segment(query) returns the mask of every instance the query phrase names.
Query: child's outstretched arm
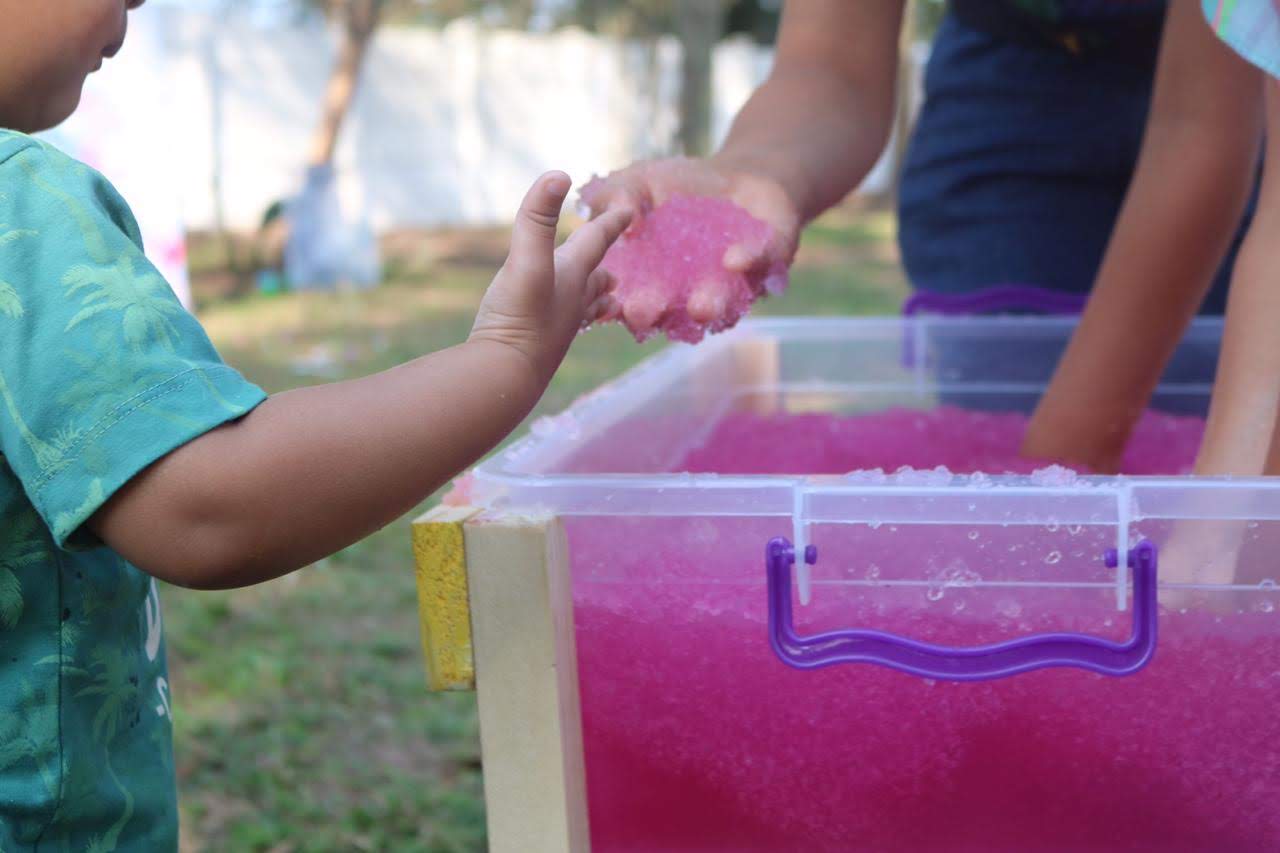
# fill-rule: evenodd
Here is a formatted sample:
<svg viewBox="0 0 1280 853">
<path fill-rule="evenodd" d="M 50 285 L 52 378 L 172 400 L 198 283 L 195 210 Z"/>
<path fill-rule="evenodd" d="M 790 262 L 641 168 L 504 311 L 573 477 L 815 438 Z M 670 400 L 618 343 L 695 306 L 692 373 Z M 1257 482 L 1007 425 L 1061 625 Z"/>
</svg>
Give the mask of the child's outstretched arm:
<svg viewBox="0 0 1280 853">
<path fill-rule="evenodd" d="M 1257 208 L 1233 271 L 1221 352 L 1206 429 L 1194 470 L 1200 475 L 1280 475 L 1280 337 L 1280 293 L 1275 286 L 1280 276 L 1280 245 L 1274 237 L 1280 227 L 1280 174 L 1270 166 L 1280 161 L 1280 85 L 1271 79 L 1266 82 L 1267 161 Z M 1217 518 L 1220 502 L 1207 499 L 1200 518 L 1177 522 L 1162 545 L 1160 571 L 1162 581 L 1198 584 L 1223 584 L 1258 581 L 1265 561 L 1241 562 L 1239 554 L 1250 537 L 1243 519 Z M 1187 596 L 1167 591 L 1161 596 L 1167 606 L 1173 606 Z"/>
<path fill-rule="evenodd" d="M 1165 365 L 1201 303 L 1238 224 L 1255 175 L 1262 122 L 1261 77 L 1255 68 L 1223 46 L 1209 29 L 1196 2 L 1170 3 L 1150 116 L 1137 169 L 1087 307 L 1054 376 L 1029 425 L 1022 452 L 1029 457 L 1053 459 L 1103 472 L 1115 472 L 1130 432 L 1147 404 Z"/>
<path fill-rule="evenodd" d="M 525 198 L 516 222 L 509 257 L 485 296 L 472 333 L 467 342 L 365 378 L 273 395 L 241 420 L 213 430 L 170 453 L 132 479 L 89 520 L 89 527 L 107 544 L 144 570 L 178 585 L 211 588 L 247 585 L 282 575 L 351 544 L 397 518 L 500 442 L 533 408 L 581 326 L 613 309 L 607 275 L 595 269 L 608 247 L 629 222 L 626 212 L 601 217 L 577 230 L 558 250 L 555 246 L 557 220 L 571 181 L 561 172 L 541 177 Z"/>
</svg>

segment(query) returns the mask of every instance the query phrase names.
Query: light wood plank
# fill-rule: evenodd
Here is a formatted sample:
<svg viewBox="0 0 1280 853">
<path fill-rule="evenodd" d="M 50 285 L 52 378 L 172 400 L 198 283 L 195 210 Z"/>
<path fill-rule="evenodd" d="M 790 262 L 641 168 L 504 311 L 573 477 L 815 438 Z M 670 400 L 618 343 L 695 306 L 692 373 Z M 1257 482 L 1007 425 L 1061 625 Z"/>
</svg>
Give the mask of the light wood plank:
<svg viewBox="0 0 1280 853">
<path fill-rule="evenodd" d="M 465 524 L 465 535 L 490 849 L 496 853 L 577 853 L 590 849 L 568 547 L 562 522 L 552 517 L 479 517 Z"/>
</svg>

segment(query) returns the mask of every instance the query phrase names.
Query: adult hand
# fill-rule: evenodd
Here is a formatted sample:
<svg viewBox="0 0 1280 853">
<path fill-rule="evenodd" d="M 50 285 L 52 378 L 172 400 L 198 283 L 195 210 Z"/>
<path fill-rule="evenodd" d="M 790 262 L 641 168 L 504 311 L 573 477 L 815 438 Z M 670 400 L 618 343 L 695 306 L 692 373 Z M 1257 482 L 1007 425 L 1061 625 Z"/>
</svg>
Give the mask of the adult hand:
<svg viewBox="0 0 1280 853">
<path fill-rule="evenodd" d="M 801 218 L 790 198 L 777 181 L 716 159 L 673 158 L 639 162 L 588 183 L 580 192 L 585 215 L 594 218 L 621 210 L 633 214 L 629 231 L 639 228 L 647 214 L 673 195 L 725 197 L 771 227 L 762 240 L 732 244 L 727 248 L 721 261 L 726 270 L 743 274 L 756 293 L 779 292 L 785 284 L 785 271 L 793 259 L 798 242 Z M 719 315 L 726 310 L 726 303 L 714 294 L 695 289 L 685 307 L 692 319 L 711 325 L 724 318 Z M 621 307 L 631 325 L 648 326 L 672 306 L 636 305 L 630 312 L 625 304 Z"/>
</svg>

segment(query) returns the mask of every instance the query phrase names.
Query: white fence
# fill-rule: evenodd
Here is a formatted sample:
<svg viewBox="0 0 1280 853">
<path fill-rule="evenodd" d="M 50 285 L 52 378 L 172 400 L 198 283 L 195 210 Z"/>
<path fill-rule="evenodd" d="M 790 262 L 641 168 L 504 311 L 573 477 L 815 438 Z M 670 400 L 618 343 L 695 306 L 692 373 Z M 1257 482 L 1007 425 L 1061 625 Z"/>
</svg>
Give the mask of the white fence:
<svg viewBox="0 0 1280 853">
<path fill-rule="evenodd" d="M 495 223 L 509 220 L 532 177 L 549 168 L 563 168 L 579 181 L 639 158 L 670 153 L 677 128 L 679 45 L 670 39 L 651 45 L 613 41 L 570 29 L 542 35 L 488 30 L 461 20 L 442 30 L 383 29 L 371 50 L 354 110 L 344 131 L 337 155 L 344 204 L 363 213 L 374 228 Z M 247 20 L 220 18 L 181 8 L 153 6 L 133 14 L 131 38 L 123 53 L 91 80 L 88 103 L 111 103 L 112 109 L 72 120 L 67 131 L 109 139 L 113 150 L 138 152 L 122 188 L 138 207 L 151 200 L 178 195 L 187 226 L 253 228 L 269 204 L 297 190 L 336 42 L 319 24 L 293 28 L 259 28 Z M 770 52 L 747 42 L 729 41 L 716 48 L 713 131 L 720 139 L 739 106 L 769 71 Z M 867 181 L 874 188 L 885 184 L 885 163 Z"/>
</svg>

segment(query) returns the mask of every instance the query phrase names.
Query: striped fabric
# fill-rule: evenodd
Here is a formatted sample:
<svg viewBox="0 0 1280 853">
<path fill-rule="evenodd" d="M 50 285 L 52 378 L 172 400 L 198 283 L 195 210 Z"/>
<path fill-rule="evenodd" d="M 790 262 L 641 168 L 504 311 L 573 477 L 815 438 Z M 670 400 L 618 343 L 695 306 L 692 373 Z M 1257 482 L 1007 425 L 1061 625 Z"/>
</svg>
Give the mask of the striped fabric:
<svg viewBox="0 0 1280 853">
<path fill-rule="evenodd" d="M 1209 23 L 1215 33 L 1246 59 L 1273 76 L 1280 77 L 1280 0 L 1202 0 L 1202 7 Z"/>
</svg>

